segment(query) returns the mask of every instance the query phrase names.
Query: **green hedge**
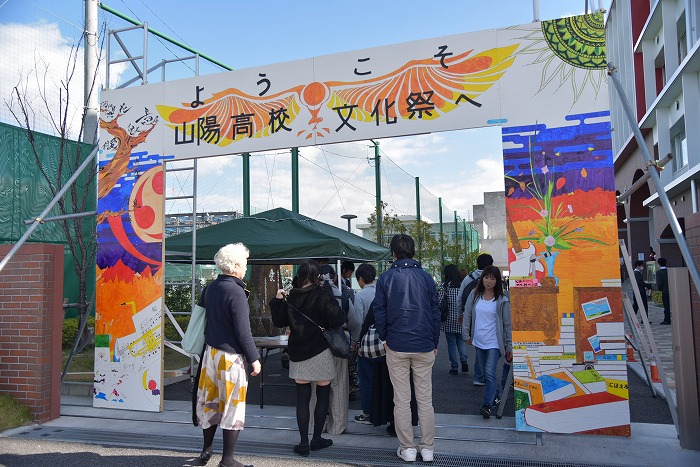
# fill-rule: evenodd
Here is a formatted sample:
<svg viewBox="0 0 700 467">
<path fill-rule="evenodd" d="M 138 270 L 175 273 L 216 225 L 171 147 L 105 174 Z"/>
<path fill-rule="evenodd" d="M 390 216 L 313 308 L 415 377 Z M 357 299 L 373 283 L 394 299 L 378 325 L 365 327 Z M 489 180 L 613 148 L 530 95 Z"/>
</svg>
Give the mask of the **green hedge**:
<svg viewBox="0 0 700 467">
<path fill-rule="evenodd" d="M 169 341 L 180 341 L 181 338 L 171 321 L 166 316 L 164 320 L 165 326 L 165 339 Z M 176 315 L 175 319 L 183 331 L 185 331 L 189 322 L 190 316 L 188 315 Z"/>
<path fill-rule="evenodd" d="M 79 328 L 79 318 L 66 318 L 63 323 L 62 334 L 62 346 L 65 348 L 71 348 L 75 341 Z M 94 317 L 88 317 L 88 327 L 94 328 L 95 322 Z"/>
<path fill-rule="evenodd" d="M 662 292 L 660 291 L 653 291 L 651 297 L 652 301 L 658 306 L 663 306 L 662 296 Z"/>
<path fill-rule="evenodd" d="M 71 348 L 75 341 L 79 326 L 78 318 L 66 318 L 64 320 L 62 334 L 62 346 L 65 348 Z M 165 339 L 171 341 L 180 341 L 181 338 L 171 321 L 167 317 L 164 319 L 165 327 Z M 174 317 L 184 332 L 185 331 L 189 322 L 190 316 L 188 315 L 179 315 Z M 90 317 L 88 321 L 88 326 L 94 328 L 94 317 Z"/>
</svg>

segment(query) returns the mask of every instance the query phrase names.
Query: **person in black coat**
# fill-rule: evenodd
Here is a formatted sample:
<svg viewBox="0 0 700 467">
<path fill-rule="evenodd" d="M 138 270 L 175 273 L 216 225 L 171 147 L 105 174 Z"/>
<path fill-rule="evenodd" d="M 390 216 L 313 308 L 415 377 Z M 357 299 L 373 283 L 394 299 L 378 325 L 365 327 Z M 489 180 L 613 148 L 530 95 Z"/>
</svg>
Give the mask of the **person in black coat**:
<svg viewBox="0 0 700 467">
<path fill-rule="evenodd" d="M 287 293 L 281 288 L 270 302 L 272 323 L 276 326 L 282 328 L 289 326 L 288 354 L 290 362 L 289 375 L 295 380 L 297 393 L 296 410 L 297 422 L 301 442 L 293 448 L 294 452 L 303 457 L 309 456 L 309 451 L 322 449 L 332 445 L 332 440 L 320 437 L 328 412 L 331 381 L 337 376 L 333 357 L 327 343 L 318 326 L 334 328 L 346 323 L 346 314 L 331 295 L 319 285 L 319 264 L 313 260 L 306 260 L 300 264 L 297 275 L 297 286 Z M 316 383 L 316 393 L 317 401 L 314 412 L 314 432 L 310 443 L 308 435 L 310 419 L 310 411 L 309 404 L 311 399 L 312 381 Z M 319 325 L 313 324 L 310 319 Z"/>
<path fill-rule="evenodd" d="M 215 263 L 222 273 L 203 292 L 200 302 L 206 309 L 205 343 L 196 380 L 197 384 L 196 399 L 193 403 L 194 408 L 193 421 L 203 429 L 203 448 L 198 460 L 200 465 L 205 465 L 211 457 L 216 430 L 220 425 L 223 431 L 223 454 L 219 467 L 243 466 L 234 457 L 235 446 L 239 435 L 245 424 L 246 394 L 248 381 L 246 363 L 252 367 L 251 375 L 255 377 L 261 370 L 260 357 L 253 340 L 249 318 L 250 313 L 247 299 L 248 293 L 242 280 L 246 271 L 249 251 L 242 243 L 225 245 L 214 256 Z"/>
<path fill-rule="evenodd" d="M 645 281 L 643 277 L 642 272 L 644 268 L 644 261 L 638 260 L 634 264 L 634 277 L 636 281 L 639 292 L 641 296 L 643 308 L 646 313 L 648 313 L 648 303 L 646 291 L 652 289 L 651 285 Z M 637 314 L 639 307 L 636 296 L 633 296 L 633 309 Z"/>
<path fill-rule="evenodd" d="M 657 289 L 661 291 L 664 311 L 664 320 L 659 324 L 666 325 L 671 324 L 670 305 L 669 284 L 668 279 L 667 260 L 661 256 L 657 261 L 660 267 L 656 274 Z"/>
</svg>

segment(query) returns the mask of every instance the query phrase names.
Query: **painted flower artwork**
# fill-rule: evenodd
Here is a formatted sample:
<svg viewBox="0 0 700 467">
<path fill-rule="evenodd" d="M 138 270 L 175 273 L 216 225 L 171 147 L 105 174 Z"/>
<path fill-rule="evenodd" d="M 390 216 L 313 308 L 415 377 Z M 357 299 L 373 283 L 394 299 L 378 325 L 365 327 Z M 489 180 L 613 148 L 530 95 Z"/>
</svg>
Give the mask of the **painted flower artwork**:
<svg viewBox="0 0 700 467">
<path fill-rule="evenodd" d="M 588 171 L 584 166 L 572 173 L 571 168 L 570 157 L 565 157 L 556 147 L 550 148 L 538 140 L 539 132 L 527 137 L 527 161 L 526 170 L 518 170 L 517 175 L 513 169 L 505 174 L 507 189 L 507 197 L 512 198 L 531 198 L 534 202 L 511 206 L 533 212 L 523 216 L 530 219 L 531 229 L 523 236 L 519 236 L 520 241 L 531 241 L 543 246 L 546 251 L 545 257 L 551 255 L 554 250 L 569 250 L 580 242 L 592 242 L 604 245 L 608 245 L 593 233 L 586 232 L 585 221 L 597 212 L 597 203 L 576 209 L 564 200 L 565 196 L 581 186 L 589 176 Z M 594 148 L 578 146 L 578 150 L 585 156 L 589 157 Z M 577 181 L 572 184 L 568 179 Z"/>
</svg>

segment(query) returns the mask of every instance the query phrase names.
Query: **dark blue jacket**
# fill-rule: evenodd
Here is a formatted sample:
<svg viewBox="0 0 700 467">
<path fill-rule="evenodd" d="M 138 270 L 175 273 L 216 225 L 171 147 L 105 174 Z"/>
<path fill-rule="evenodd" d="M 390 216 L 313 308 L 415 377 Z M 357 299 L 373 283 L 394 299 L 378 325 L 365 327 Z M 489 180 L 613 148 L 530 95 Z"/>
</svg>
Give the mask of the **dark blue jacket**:
<svg viewBox="0 0 700 467">
<path fill-rule="evenodd" d="M 242 280 L 236 277 L 221 274 L 202 293 L 201 303 L 205 303 L 206 313 L 205 341 L 210 346 L 231 353 L 236 353 L 244 356 L 247 362 L 251 363 L 261 358 L 253 340 L 250 323 L 250 313 L 245 286 Z"/>
<path fill-rule="evenodd" d="M 440 313 L 435 283 L 431 276 L 423 270 L 418 262 L 412 259 L 399 259 L 394 262 L 389 270 L 381 274 L 377 282 L 374 303 L 375 326 L 380 338 L 385 341 L 390 349 L 397 352 L 428 352 L 437 348 L 440 334 Z"/>
</svg>

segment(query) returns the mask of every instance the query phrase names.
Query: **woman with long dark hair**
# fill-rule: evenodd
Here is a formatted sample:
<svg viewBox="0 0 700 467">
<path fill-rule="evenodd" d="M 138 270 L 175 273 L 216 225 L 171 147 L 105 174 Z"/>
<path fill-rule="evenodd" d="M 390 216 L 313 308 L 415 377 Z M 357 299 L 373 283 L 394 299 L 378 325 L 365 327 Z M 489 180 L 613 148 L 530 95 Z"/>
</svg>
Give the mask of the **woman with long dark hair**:
<svg viewBox="0 0 700 467">
<path fill-rule="evenodd" d="M 461 278 L 457 265 L 451 264 L 444 267 L 444 281 L 439 292 L 439 299 L 441 306 L 446 299 L 449 312 L 447 318 L 441 322 L 441 331 L 445 333 L 446 340 L 448 348 L 448 355 L 451 367 L 448 374 L 457 375 L 461 362 L 461 372 L 468 372 L 468 365 L 467 348 L 462 336 L 462 331 L 461 327 L 463 311 L 460 307 L 458 300 L 459 291 L 461 283 Z"/>
<path fill-rule="evenodd" d="M 329 406 L 330 383 L 336 376 L 336 367 L 327 343 L 318 327 L 300 313 L 305 314 L 319 325 L 325 327 L 338 327 L 346 322 L 345 314 L 336 301 L 319 284 L 319 264 L 313 260 L 305 260 L 300 264 L 297 275 L 297 285 L 287 294 L 281 288 L 270 302 L 272 320 L 274 325 L 281 328 L 290 327 L 288 350 L 290 363 L 289 376 L 295 380 L 297 393 L 296 410 L 297 421 L 300 437 L 300 443 L 294 446 L 294 452 L 301 456 L 308 456 L 310 451 L 322 449 L 333 444 L 332 440 L 321 437 Z M 311 382 L 316 382 L 316 393 L 317 401 L 314 411 L 314 424 L 313 437 L 309 443 L 310 402 L 312 389 Z"/>
<path fill-rule="evenodd" d="M 504 357 L 506 362 L 512 362 L 512 334 L 511 315 L 509 299 L 503 292 L 502 276 L 500 270 L 494 266 L 487 266 L 483 270 L 476 287 L 470 294 L 466 301 L 462 330 L 463 338 L 467 344 L 473 345 L 478 355 L 477 360 L 484 363 L 485 378 L 486 382 L 483 403 L 479 413 L 485 418 L 490 418 L 491 410 L 500 400 L 500 390 L 496 382 L 496 374 L 499 358 Z"/>
</svg>

